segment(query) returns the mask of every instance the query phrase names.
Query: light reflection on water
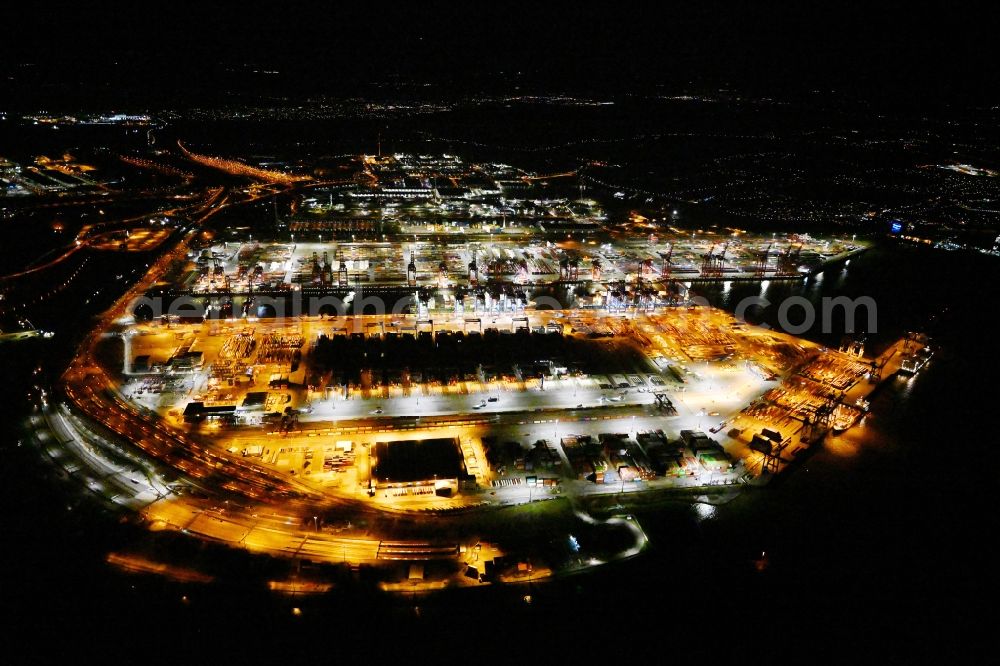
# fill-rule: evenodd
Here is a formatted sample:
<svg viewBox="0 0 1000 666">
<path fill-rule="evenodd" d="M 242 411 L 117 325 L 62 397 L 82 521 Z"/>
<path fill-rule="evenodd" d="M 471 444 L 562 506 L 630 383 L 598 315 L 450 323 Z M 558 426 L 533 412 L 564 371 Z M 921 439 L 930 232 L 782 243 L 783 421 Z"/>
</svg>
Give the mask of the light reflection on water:
<svg viewBox="0 0 1000 666">
<path fill-rule="evenodd" d="M 845 266 L 841 270 L 837 272 L 836 283 L 835 281 L 834 287 L 838 289 L 842 288 L 845 283 L 848 272 L 848 269 L 845 263 Z"/>
<path fill-rule="evenodd" d="M 692 505 L 695 513 L 695 520 L 699 523 L 710 519 L 715 516 L 717 508 L 714 505 L 702 502 L 697 502 Z"/>
<path fill-rule="evenodd" d="M 824 270 L 803 279 L 704 283 L 694 282 L 692 291 L 714 305 L 733 312 L 745 298 L 762 299 L 769 305 L 747 309 L 746 316 L 751 323 L 764 323 L 778 328 L 778 309 L 782 302 L 789 297 L 803 297 L 811 302 L 817 315 L 821 315 L 823 299 L 844 296 L 851 298 L 872 297 L 877 302 L 878 327 L 867 343 L 876 347 L 893 341 L 907 328 L 919 326 L 920 321 L 910 321 L 911 311 L 896 304 L 902 290 L 908 292 L 901 297 L 905 301 L 921 294 L 912 284 L 907 271 L 895 271 L 892 262 L 900 260 L 893 255 L 894 248 L 875 248 L 850 260 L 830 266 Z M 841 340 L 844 322 L 835 318 L 839 315 L 839 308 L 832 322 L 825 326 L 822 316 L 817 316 L 812 329 L 803 336 L 827 346 L 837 347 Z M 858 329 L 865 323 L 859 319 Z M 858 316 L 864 318 L 864 309 Z"/>
</svg>

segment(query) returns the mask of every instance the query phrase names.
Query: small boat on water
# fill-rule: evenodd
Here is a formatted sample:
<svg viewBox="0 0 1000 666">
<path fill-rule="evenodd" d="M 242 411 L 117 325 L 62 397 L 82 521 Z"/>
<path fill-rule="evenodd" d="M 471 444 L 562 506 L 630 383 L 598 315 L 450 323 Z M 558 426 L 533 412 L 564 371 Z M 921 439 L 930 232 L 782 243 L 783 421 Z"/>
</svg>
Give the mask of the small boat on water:
<svg viewBox="0 0 1000 666">
<path fill-rule="evenodd" d="M 836 433 L 840 433 L 847 430 L 857 423 L 863 413 L 861 409 L 842 404 L 837 406 L 832 415 L 832 430 Z"/>
<path fill-rule="evenodd" d="M 931 347 L 925 345 L 918 350 L 905 356 L 902 360 L 899 373 L 909 375 L 915 375 L 927 365 L 933 355 L 933 351 Z"/>
</svg>

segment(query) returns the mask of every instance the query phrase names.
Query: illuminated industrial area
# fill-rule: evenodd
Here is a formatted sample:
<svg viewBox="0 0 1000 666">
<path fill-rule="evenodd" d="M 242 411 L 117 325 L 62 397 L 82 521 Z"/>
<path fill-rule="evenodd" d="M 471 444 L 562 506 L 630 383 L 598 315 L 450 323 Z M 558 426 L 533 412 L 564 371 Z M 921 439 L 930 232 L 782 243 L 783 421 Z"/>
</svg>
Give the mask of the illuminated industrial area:
<svg viewBox="0 0 1000 666">
<path fill-rule="evenodd" d="M 666 659 L 828 654 L 829 644 L 873 660 L 869 646 L 957 646 L 979 621 L 989 551 L 978 544 L 993 499 L 978 473 L 988 454 L 995 348 L 987 306 L 1000 298 L 1000 138 L 990 51 L 988 21 L 963 26 L 953 44 L 942 37 L 955 11 L 920 26 L 917 8 L 896 8 L 889 20 L 818 9 L 669 7 L 670 20 L 618 9 L 279 7 L 118 8 L 58 2 L 42 11 L 9 7 L 0 52 L 0 388 L 0 495 L 10 562 L 1 581 L 3 663 L 185 661 L 335 660 L 546 659 Z"/>
<path fill-rule="evenodd" d="M 598 200 L 564 195 L 539 176 L 504 165 L 466 164 L 454 156 L 360 156 L 344 161 L 352 174 L 332 184 L 294 173 L 276 174 L 229 159 L 205 158 L 181 149 L 183 157 L 297 193 L 289 212 L 256 229 L 194 227 L 102 316 L 34 421 L 46 454 L 88 480 L 99 495 L 137 513 L 149 530 L 178 530 L 189 536 L 269 555 L 379 568 L 384 589 L 409 592 L 451 585 L 496 585 L 530 574 L 533 581 L 639 554 L 646 543 L 640 522 L 625 514 L 592 525 L 585 506 L 596 498 L 664 493 L 737 492 L 783 472 L 831 429 L 846 430 L 865 417 L 869 393 L 925 346 L 910 336 L 873 358 L 857 340 L 832 350 L 710 306 L 692 290 L 695 283 L 798 281 L 866 251 L 856 236 L 762 235 L 735 229 L 680 231 L 673 210 L 662 220 L 635 212 L 611 223 Z M 518 522 L 532 504 L 568 501 L 577 514 L 563 527 L 573 548 L 554 557 L 490 530 L 495 510 Z M 435 523 L 416 538 L 347 527 L 353 518 L 431 512 L 477 531 L 465 541 L 443 540 Z M 591 550 L 574 535 L 581 521 L 602 534 Z M 225 194 L 200 209 L 203 221 L 231 203 Z M 253 185 L 242 196 L 256 198 L 269 190 Z"/>
<path fill-rule="evenodd" d="M 868 356 L 861 336 L 846 336 L 836 350 L 753 321 L 770 284 L 809 282 L 865 253 L 872 242 L 849 234 L 763 233 L 732 227 L 691 228 L 678 208 L 589 184 L 578 170 L 545 175 L 501 163 L 469 163 L 455 154 L 348 155 L 309 170 L 195 153 L 178 140 L 172 150 L 120 158 L 120 165 L 170 178 L 183 190 L 181 207 L 83 225 L 68 251 L 42 269 L 81 251 L 160 254 L 101 316 L 30 420 L 43 455 L 152 533 L 168 532 L 265 556 L 372 570 L 382 591 L 411 594 L 447 588 L 539 582 L 635 557 L 646 548 L 647 536 L 627 507 L 663 495 L 724 501 L 787 473 L 831 432 L 845 432 L 865 420 L 872 393 L 888 378 L 918 371 L 932 352 L 924 337 L 912 333 Z M 116 551 L 107 560 L 114 567 L 210 581 L 182 562 L 159 563 Z M 712 306 L 699 292 L 709 286 L 728 293 L 735 284 L 758 285 L 762 296 L 746 298 L 731 312 Z M 550 529 L 564 532 L 557 549 L 511 533 L 511 526 L 535 521 L 540 510 Z M 268 582 L 272 590 L 328 591 L 332 580 L 296 577 Z M 244 182 L 193 192 L 199 167 Z M 839 303 L 864 331 L 875 312 Z M 399 516 L 431 517 L 402 534 L 392 524 Z M 590 509 L 605 506 L 609 497 L 619 510 L 595 519 Z M 257 206 L 252 223 L 240 219 L 247 206 Z"/>
</svg>

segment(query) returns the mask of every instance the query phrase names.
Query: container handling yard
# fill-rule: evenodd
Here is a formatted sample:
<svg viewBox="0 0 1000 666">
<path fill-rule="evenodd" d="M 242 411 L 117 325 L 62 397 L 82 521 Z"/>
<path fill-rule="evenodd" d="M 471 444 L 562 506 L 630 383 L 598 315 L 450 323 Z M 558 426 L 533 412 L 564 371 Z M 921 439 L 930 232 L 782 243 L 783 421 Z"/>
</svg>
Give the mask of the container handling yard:
<svg viewBox="0 0 1000 666">
<path fill-rule="evenodd" d="M 436 174 L 451 186 L 386 176 L 389 168 L 425 169 L 398 159 L 361 161 L 363 186 L 297 200 L 292 216 L 255 241 L 249 231 L 189 233 L 106 313 L 35 420 L 40 444 L 53 460 L 110 503 L 132 509 L 151 531 L 173 531 L 269 555 L 379 568 L 383 589 L 410 592 L 447 586 L 529 581 L 575 572 L 642 552 L 646 535 L 631 515 L 594 519 L 586 508 L 611 497 L 618 507 L 670 492 L 720 502 L 793 466 L 830 431 L 844 431 L 863 419 L 873 390 L 896 373 L 917 373 L 929 359 L 927 340 L 911 335 L 875 358 L 865 357 L 863 340 L 846 339 L 841 349 L 830 349 L 710 307 L 697 295 L 701 284 L 737 280 L 798 280 L 867 248 L 852 238 L 754 235 L 735 229 L 688 232 L 633 212 L 623 224 L 609 225 L 596 201 L 495 198 L 534 179 L 496 167 Z M 529 523 L 538 510 L 566 532 L 565 549 L 545 553 L 510 526 Z M 398 531 L 398 516 L 434 516 L 433 531 Z M 395 208 L 402 199 L 412 210 L 403 216 Z M 119 553 L 119 565 L 142 567 Z"/>
<path fill-rule="evenodd" d="M 402 234 L 393 241 L 346 241 L 230 242 L 212 243 L 189 256 L 189 263 L 169 282 L 160 286 L 160 293 L 171 297 L 190 296 L 225 319 L 264 313 L 257 302 L 263 298 L 287 302 L 294 296 L 345 296 L 356 292 L 413 294 L 414 305 L 421 310 L 451 308 L 456 314 L 523 310 L 536 295 L 551 295 L 568 307 L 624 310 L 634 306 L 644 309 L 681 302 L 694 282 L 800 280 L 831 262 L 846 259 L 867 247 L 859 242 L 798 236 L 783 241 L 734 233 L 727 237 L 712 233 L 676 236 L 672 241 L 641 236 L 628 241 L 602 242 L 600 238 L 531 239 L 524 230 L 515 230 L 477 241 L 455 232 Z M 310 314 L 333 314 L 332 309 Z"/>
<path fill-rule="evenodd" d="M 67 379 L 68 405 L 50 405 L 41 418 L 53 434 L 43 446 L 77 474 L 90 467 L 94 491 L 137 511 L 152 530 L 174 530 L 258 552 L 387 568 L 385 589 L 411 591 L 447 584 L 488 584 L 569 572 L 640 552 L 645 538 L 635 521 L 615 524 L 616 552 L 558 562 L 525 555 L 509 544 L 492 541 L 486 527 L 475 543 L 391 538 L 346 527 L 352 518 L 434 513 L 474 524 L 494 513 L 563 498 L 575 505 L 607 495 L 623 506 L 656 493 L 683 492 L 720 498 L 761 483 L 794 464 L 829 431 L 850 428 L 867 412 L 868 396 L 886 379 L 928 361 L 927 340 L 910 335 L 873 360 L 855 343 L 836 351 L 781 333 L 741 323 L 727 313 L 707 307 L 677 307 L 620 316 L 598 311 L 532 311 L 525 317 L 498 317 L 483 329 L 470 330 L 463 318 L 437 317 L 432 330 L 416 331 L 412 316 L 304 317 L 291 321 L 119 322 L 98 336 L 88 365 L 77 364 Z M 436 562 L 445 567 L 427 579 L 393 581 L 400 562 Z M 119 442 L 127 435 L 141 450 L 132 452 Z"/>
</svg>

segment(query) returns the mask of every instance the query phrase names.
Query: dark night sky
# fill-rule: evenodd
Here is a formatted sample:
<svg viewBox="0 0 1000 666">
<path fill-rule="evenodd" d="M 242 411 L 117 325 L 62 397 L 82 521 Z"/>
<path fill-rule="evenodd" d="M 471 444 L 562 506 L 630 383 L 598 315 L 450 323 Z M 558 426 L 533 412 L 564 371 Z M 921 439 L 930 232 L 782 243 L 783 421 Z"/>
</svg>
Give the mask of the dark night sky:
<svg viewBox="0 0 1000 666">
<path fill-rule="evenodd" d="M 7 97 L 25 102 L 80 101 L 113 92 L 129 102 L 188 99 L 199 101 L 220 90 L 288 94 L 303 92 L 351 93 L 374 81 L 429 82 L 455 92 L 512 89 L 514 80 L 529 91 L 606 92 L 645 91 L 659 84 L 668 89 L 729 87 L 756 94 L 782 94 L 831 88 L 853 95 L 918 102 L 991 103 L 997 99 L 996 24 L 987 14 L 956 13 L 949 4 L 914 7 L 914 3 L 884 3 L 874 11 L 861 2 L 844 9 L 795 2 L 784 8 L 760 3 L 669 3 L 653 11 L 607 2 L 584 9 L 572 4 L 556 5 L 493 3 L 479 10 L 465 4 L 415 3 L 401 9 L 387 3 L 298 3 L 230 3 L 225 8 L 201 9 L 202 3 L 170 3 L 169 8 L 151 10 L 149 3 L 48 2 L 33 10 L 20 3 L 4 10 L 4 38 L 0 42 Z M 230 71 L 245 62 L 282 72 L 263 82 Z"/>
</svg>

